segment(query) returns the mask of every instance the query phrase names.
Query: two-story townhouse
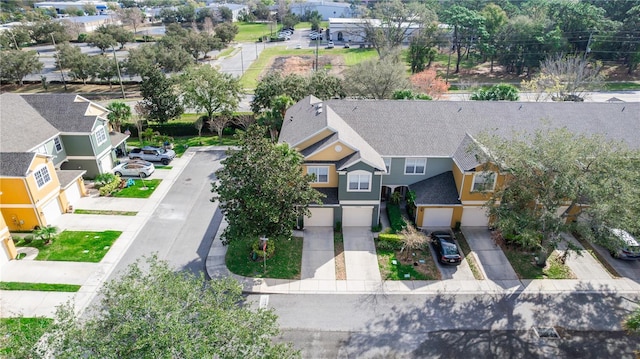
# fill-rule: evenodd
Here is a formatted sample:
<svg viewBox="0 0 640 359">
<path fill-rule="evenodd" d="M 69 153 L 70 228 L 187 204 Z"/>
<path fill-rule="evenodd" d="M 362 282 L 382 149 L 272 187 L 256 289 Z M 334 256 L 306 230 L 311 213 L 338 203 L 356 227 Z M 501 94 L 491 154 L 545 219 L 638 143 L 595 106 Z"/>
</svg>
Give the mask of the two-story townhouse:
<svg viewBox="0 0 640 359">
<path fill-rule="evenodd" d="M 54 225 L 60 216 L 71 209 L 78 199 L 86 194 L 83 176 L 92 177 L 100 173 L 109 172 L 112 168 L 115 154 L 114 147 L 122 144 L 127 138 L 125 134 L 110 133 L 106 116 L 108 110 L 80 96 L 71 94 L 33 95 L 1 94 L 0 99 L 0 211 L 9 230 L 27 230 L 48 225 Z"/>
<path fill-rule="evenodd" d="M 394 192 L 399 192 L 403 197 L 409 191 L 414 191 L 416 208 L 414 220 L 419 227 L 455 226 L 459 221 L 462 226 L 486 226 L 489 221 L 484 204 L 504 178 L 504 174 L 494 172 L 489 164 L 479 163 L 477 153 L 483 149 L 476 139 L 480 133 L 493 133 L 503 136 L 514 136 L 519 131 L 530 132 L 543 127 L 559 128 L 566 127 L 583 134 L 601 134 L 613 140 L 621 140 L 635 148 L 640 147 L 638 114 L 640 110 L 640 103 L 554 103 L 415 101 L 331 100 L 324 102 L 310 95 L 291 107 L 287 112 L 279 140 L 290 144 L 304 155 L 306 172 L 317 174 L 313 186 L 328 195 L 323 204 L 311 208 L 312 217 L 305 220 L 305 226 L 332 225 L 341 220 L 343 225 L 371 226 L 378 224 L 380 204 Z"/>
</svg>

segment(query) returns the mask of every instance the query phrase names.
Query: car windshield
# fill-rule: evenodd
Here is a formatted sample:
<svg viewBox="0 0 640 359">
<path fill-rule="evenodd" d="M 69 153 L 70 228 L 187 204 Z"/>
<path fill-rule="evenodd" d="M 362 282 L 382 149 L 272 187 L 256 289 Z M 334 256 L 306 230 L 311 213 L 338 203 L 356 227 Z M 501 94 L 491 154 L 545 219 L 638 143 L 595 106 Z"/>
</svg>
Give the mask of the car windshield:
<svg viewBox="0 0 640 359">
<path fill-rule="evenodd" d="M 163 148 L 158 148 L 159 153 L 164 154 L 162 153 L 166 153 L 166 150 Z"/>
<path fill-rule="evenodd" d="M 442 243 L 442 248 L 444 255 L 459 255 L 456 245 L 445 240 L 443 240 Z"/>
</svg>

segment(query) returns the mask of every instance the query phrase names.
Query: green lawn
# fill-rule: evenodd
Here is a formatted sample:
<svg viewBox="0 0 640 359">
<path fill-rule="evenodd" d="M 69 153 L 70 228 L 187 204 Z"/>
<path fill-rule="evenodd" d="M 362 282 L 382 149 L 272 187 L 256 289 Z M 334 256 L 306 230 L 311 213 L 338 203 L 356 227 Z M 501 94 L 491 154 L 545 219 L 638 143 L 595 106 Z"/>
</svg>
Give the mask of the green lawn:
<svg viewBox="0 0 640 359">
<path fill-rule="evenodd" d="M 640 90 L 640 83 L 636 82 L 607 82 L 604 86 L 604 90 L 609 91 L 635 90 Z"/>
<path fill-rule="evenodd" d="M 226 264 L 228 269 L 232 272 L 236 274 L 248 277 L 288 279 L 300 279 L 301 271 L 302 247 L 303 239 L 299 237 L 294 237 L 291 239 L 279 239 L 275 241 L 276 245 L 276 251 L 273 257 L 266 260 L 266 273 L 264 270 L 264 264 L 262 260 L 253 261 L 251 257 L 251 240 L 234 240 L 228 246 L 226 257 Z"/>
<path fill-rule="evenodd" d="M 239 42 L 253 42 L 257 41 L 260 37 L 265 35 L 269 35 L 270 31 L 270 23 L 246 23 L 240 22 L 235 24 L 239 27 L 239 33 L 235 36 L 234 41 Z M 275 26 L 274 29 L 275 32 Z"/>
<path fill-rule="evenodd" d="M 139 212 L 133 211 L 126 211 L 104 210 L 97 210 L 79 209 L 75 209 L 73 214 L 81 214 L 102 215 L 117 215 L 130 216 L 134 216 Z"/>
<path fill-rule="evenodd" d="M 81 285 L 61 284 L 39 283 L 13 282 L 0 282 L 0 290 L 35 291 L 43 291 L 66 292 L 76 292 L 80 289 Z"/>
<path fill-rule="evenodd" d="M 376 249 L 378 259 L 379 267 L 383 280 L 435 280 L 436 278 L 431 277 L 417 271 L 413 265 L 400 263 L 394 250 L 388 250 Z M 404 276 L 409 273 L 409 278 Z M 395 259 L 396 264 L 392 264 Z"/>
<path fill-rule="evenodd" d="M 162 180 L 158 179 L 148 179 L 144 180 L 140 179 L 134 179 L 134 185 L 124 188 L 112 194 L 113 197 L 130 198 L 146 198 L 150 197 Z"/>
<path fill-rule="evenodd" d="M 58 236 L 50 245 L 44 245 L 43 241 L 39 240 L 35 240 L 28 244 L 24 243 L 22 239 L 16 243 L 16 247 L 33 247 L 39 250 L 36 260 L 49 261 L 64 261 L 87 262 L 99 263 L 122 232 L 118 231 L 105 231 L 101 232 L 79 231 L 63 231 Z"/>
<path fill-rule="evenodd" d="M 17 358 L 23 355 L 21 348 L 31 348 L 40 338 L 46 331 L 52 323 L 54 319 L 44 318 L 27 318 L 22 317 L 18 318 L 0 318 L 0 357 L 13 358 Z"/>
<path fill-rule="evenodd" d="M 568 266 L 562 264 L 559 260 L 558 255 L 554 252 L 547 260 L 547 266 L 544 268 L 537 266 L 535 262 L 535 255 L 530 252 L 521 250 L 519 248 L 512 246 L 501 246 L 504 252 L 514 270 L 521 279 L 574 279 L 575 276 Z"/>
<path fill-rule="evenodd" d="M 471 255 L 471 250 L 466 239 L 462 233 L 463 232 L 457 231 L 459 232 L 455 232 L 455 236 L 467 262 L 476 280 L 482 280 L 485 278 L 479 268 L 479 264 L 476 262 L 475 257 Z"/>
</svg>

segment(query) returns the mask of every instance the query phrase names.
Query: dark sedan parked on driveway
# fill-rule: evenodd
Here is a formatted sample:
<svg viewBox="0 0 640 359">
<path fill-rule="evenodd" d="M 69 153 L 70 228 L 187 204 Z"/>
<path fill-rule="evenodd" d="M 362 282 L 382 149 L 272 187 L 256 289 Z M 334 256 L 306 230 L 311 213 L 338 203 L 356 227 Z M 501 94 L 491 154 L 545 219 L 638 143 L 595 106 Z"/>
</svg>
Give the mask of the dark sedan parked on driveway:
<svg viewBox="0 0 640 359">
<path fill-rule="evenodd" d="M 435 248 L 438 259 L 439 262 L 443 264 L 452 264 L 457 265 L 461 263 L 462 259 L 461 251 L 455 240 L 453 238 L 450 232 L 444 231 L 435 231 L 430 234 L 432 244 Z"/>
</svg>

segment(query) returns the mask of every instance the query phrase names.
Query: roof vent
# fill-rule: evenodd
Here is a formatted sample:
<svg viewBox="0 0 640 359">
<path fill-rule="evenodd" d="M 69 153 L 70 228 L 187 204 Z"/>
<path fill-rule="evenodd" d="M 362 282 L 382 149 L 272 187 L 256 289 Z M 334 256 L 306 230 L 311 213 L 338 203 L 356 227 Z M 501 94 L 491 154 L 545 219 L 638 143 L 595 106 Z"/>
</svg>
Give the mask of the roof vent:
<svg viewBox="0 0 640 359">
<path fill-rule="evenodd" d="M 318 115 L 322 113 L 323 111 L 324 110 L 320 107 L 321 108 L 317 108 L 316 115 Z"/>
<path fill-rule="evenodd" d="M 316 106 L 317 109 L 322 109 L 323 107 L 323 103 L 318 103 Z"/>
</svg>

